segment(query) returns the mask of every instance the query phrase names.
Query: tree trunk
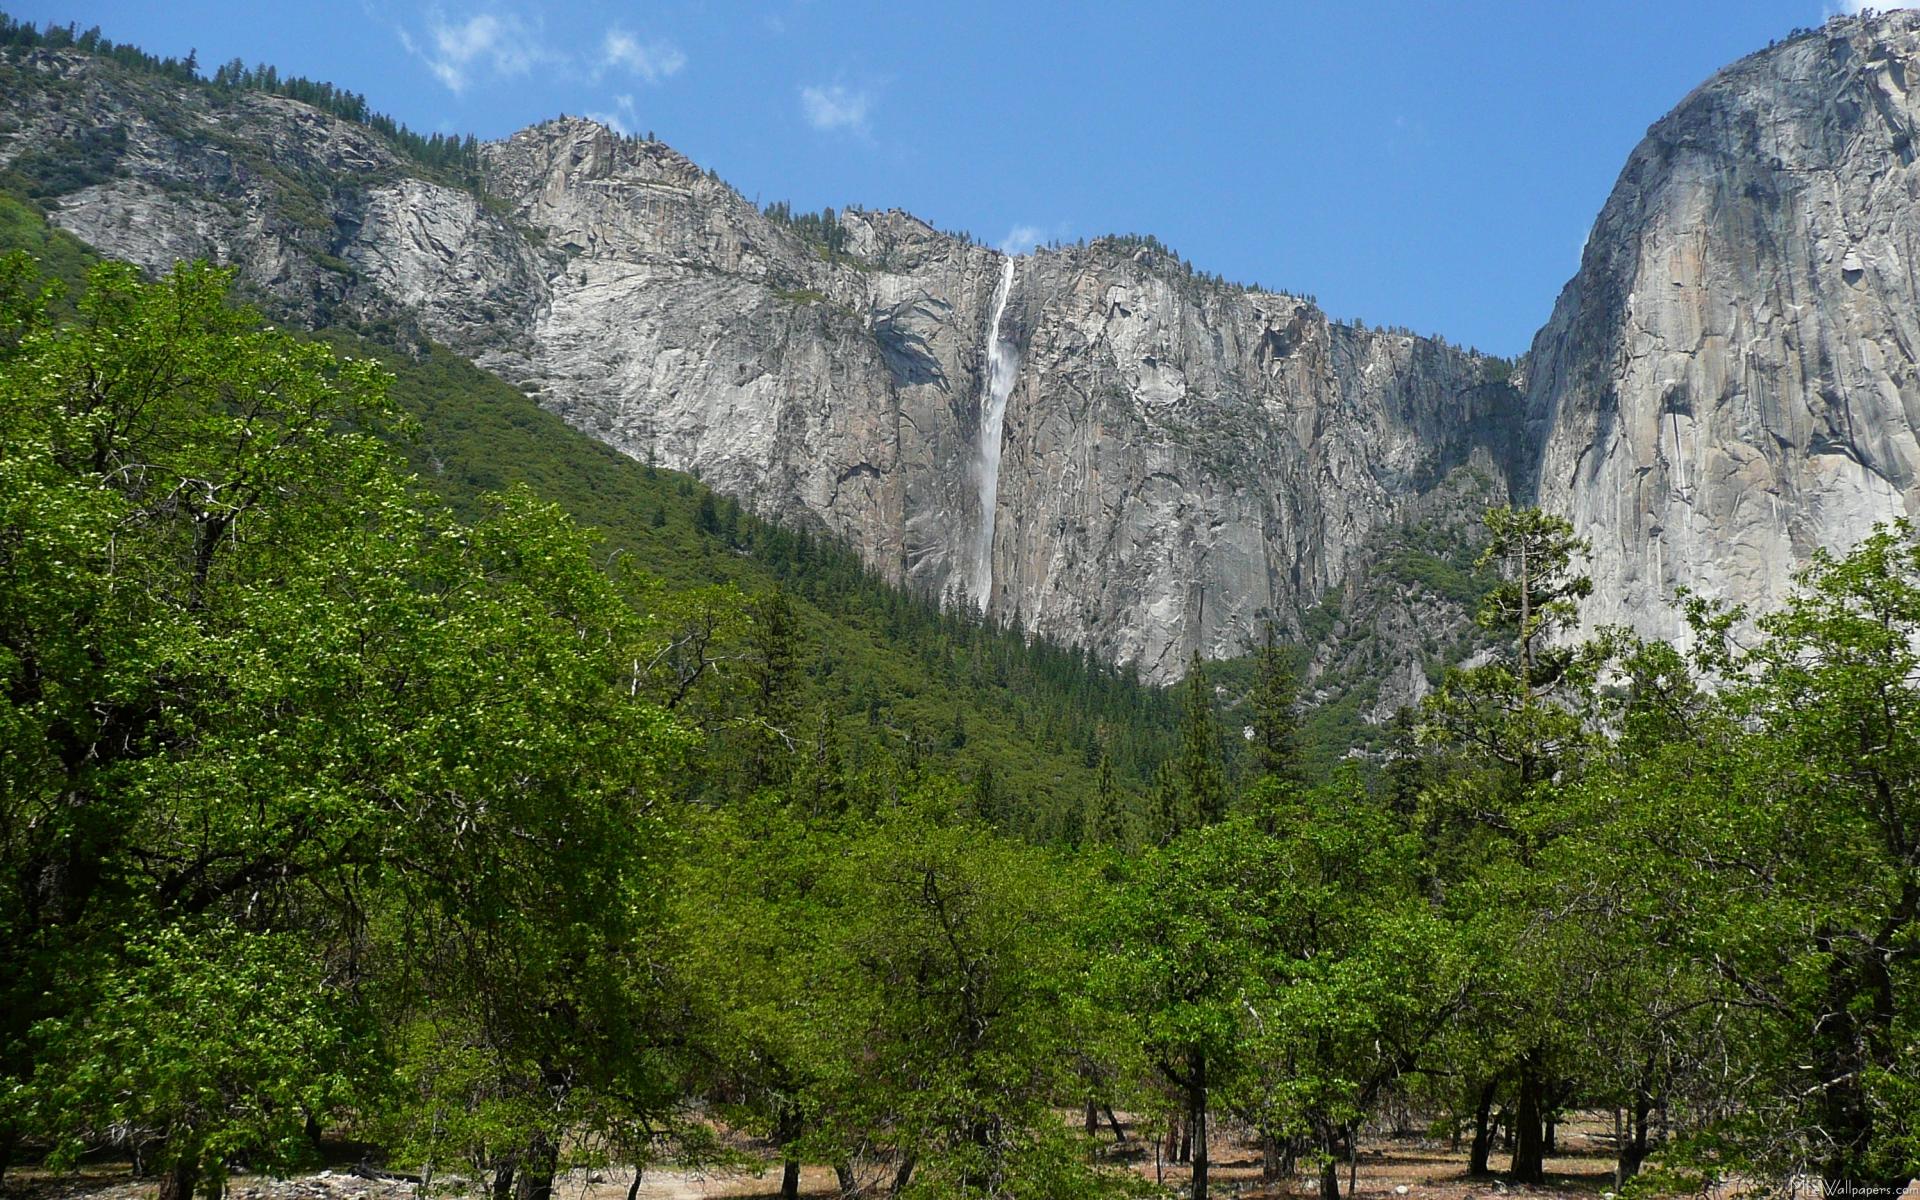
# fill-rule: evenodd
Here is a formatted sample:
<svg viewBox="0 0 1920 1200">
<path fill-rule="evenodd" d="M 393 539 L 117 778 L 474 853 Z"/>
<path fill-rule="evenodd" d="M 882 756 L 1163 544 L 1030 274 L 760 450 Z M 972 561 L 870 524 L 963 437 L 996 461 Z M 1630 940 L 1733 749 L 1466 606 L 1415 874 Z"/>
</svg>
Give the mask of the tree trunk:
<svg viewBox="0 0 1920 1200">
<path fill-rule="evenodd" d="M 850 1162 L 835 1163 L 835 1170 L 840 1196 L 845 1197 L 851 1197 L 859 1194 L 858 1182 Z"/>
<path fill-rule="evenodd" d="M 1113 1109 L 1110 1105 L 1103 1105 L 1102 1107 L 1107 1120 L 1113 1131 L 1117 1145 L 1124 1145 L 1127 1141 L 1127 1135 L 1123 1127 Z"/>
<path fill-rule="evenodd" d="M 1471 1177 L 1482 1178 L 1490 1175 L 1489 1161 L 1492 1148 L 1493 1132 L 1491 1121 L 1491 1112 L 1497 1084 L 1497 1080 L 1489 1080 L 1482 1086 L 1475 1110 L 1474 1135 L 1470 1151 L 1468 1172 Z"/>
<path fill-rule="evenodd" d="M 910 1182 L 916 1166 L 916 1160 L 913 1156 L 909 1155 L 902 1159 L 896 1171 L 892 1184 L 890 1194 L 896 1197 L 904 1192 Z"/>
<path fill-rule="evenodd" d="M 1098 1135 L 1100 1121 L 1100 1114 L 1098 1105 L 1094 1099 L 1090 1097 L 1085 1103 L 1083 1125 L 1085 1134 L 1089 1139 Z"/>
<path fill-rule="evenodd" d="M 1357 1123 L 1348 1127 L 1346 1134 L 1349 1170 L 1348 1175 L 1348 1192 L 1350 1197 L 1357 1196 L 1357 1140 L 1359 1127 Z"/>
<path fill-rule="evenodd" d="M 801 1131 L 800 1114 L 790 1106 L 783 1106 L 776 1122 L 775 1141 L 784 1151 L 799 1138 Z M 781 1192 L 781 1200 L 798 1200 L 799 1192 L 800 1161 L 790 1153 L 784 1153 Z"/>
<path fill-rule="evenodd" d="M 1635 1102 L 1619 1144 L 1617 1174 L 1622 1184 L 1638 1174 L 1648 1153 L 1648 1119 L 1651 1103 L 1645 1093 L 1636 1094 Z"/>
<path fill-rule="evenodd" d="M 1339 1200 L 1340 1192 L 1338 1167 L 1339 1163 L 1337 1132 L 1329 1125 L 1323 1125 L 1320 1131 L 1321 1150 L 1320 1189 L 1321 1200 Z"/>
<path fill-rule="evenodd" d="M 506 1153 L 493 1161 L 493 1176 L 491 1188 L 492 1200 L 512 1200 L 516 1170 L 515 1156 Z"/>
<path fill-rule="evenodd" d="M 1207 1067 L 1204 1053 L 1196 1047 L 1190 1051 L 1190 1092 L 1189 1096 L 1192 1174 L 1192 1200 L 1207 1200 L 1209 1180 Z"/>
<path fill-rule="evenodd" d="M 637 1200 L 639 1190 L 642 1184 L 644 1172 L 641 1166 L 636 1163 L 633 1170 L 633 1176 L 626 1194 L 626 1200 Z"/>
<path fill-rule="evenodd" d="M 1557 1153 L 1557 1114 L 1550 1112 L 1546 1116 L 1544 1125 L 1543 1152 L 1547 1156 L 1551 1156 Z"/>
<path fill-rule="evenodd" d="M 1544 1183 L 1543 1099 L 1544 1085 L 1537 1068 L 1529 1061 L 1522 1066 L 1518 1081 L 1518 1096 L 1514 1116 L 1514 1147 L 1510 1167 L 1510 1174 L 1515 1182 L 1538 1185 Z"/>
<path fill-rule="evenodd" d="M 200 1174 L 198 1161 L 184 1157 L 165 1169 L 160 1182 L 158 1200 L 192 1200 Z"/>
<path fill-rule="evenodd" d="M 1617 1104 L 1612 1107 L 1613 1136 L 1616 1152 L 1616 1161 L 1613 1179 L 1613 1189 L 1617 1192 L 1622 1188 L 1627 1178 L 1626 1170 L 1627 1142 L 1622 1108 Z"/>
<path fill-rule="evenodd" d="M 557 1145 L 542 1136 L 528 1150 L 514 1187 L 515 1200 L 552 1200 L 553 1184 L 558 1154 Z"/>
</svg>

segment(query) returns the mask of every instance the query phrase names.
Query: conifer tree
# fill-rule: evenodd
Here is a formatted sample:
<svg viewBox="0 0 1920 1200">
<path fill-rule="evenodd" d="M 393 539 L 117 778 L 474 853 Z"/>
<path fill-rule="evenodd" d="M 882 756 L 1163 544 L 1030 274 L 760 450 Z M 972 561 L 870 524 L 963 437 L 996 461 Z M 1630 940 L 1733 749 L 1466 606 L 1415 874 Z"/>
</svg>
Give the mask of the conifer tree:
<svg viewBox="0 0 1920 1200">
<path fill-rule="evenodd" d="M 1196 648 L 1191 657 L 1186 680 L 1182 686 L 1183 703 L 1180 741 L 1175 760 L 1165 768 L 1160 784 L 1161 839 L 1170 840 L 1189 827 L 1213 825 L 1226 817 L 1227 792 L 1220 760 L 1219 730 L 1214 712 L 1212 691 L 1203 659 Z"/>
</svg>

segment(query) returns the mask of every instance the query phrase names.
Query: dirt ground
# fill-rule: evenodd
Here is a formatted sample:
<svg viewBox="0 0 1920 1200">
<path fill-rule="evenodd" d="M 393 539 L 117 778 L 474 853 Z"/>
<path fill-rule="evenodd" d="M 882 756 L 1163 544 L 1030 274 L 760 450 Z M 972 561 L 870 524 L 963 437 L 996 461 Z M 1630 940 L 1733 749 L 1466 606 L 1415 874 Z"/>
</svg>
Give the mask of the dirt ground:
<svg viewBox="0 0 1920 1200">
<path fill-rule="evenodd" d="M 1529 1197 L 1538 1200 L 1600 1200 L 1611 1190 L 1613 1155 L 1606 1127 L 1597 1119 L 1577 1119 L 1559 1127 L 1558 1153 L 1547 1161 L 1546 1187 L 1516 1187 L 1499 1180 L 1471 1180 L 1465 1173 L 1465 1155 L 1445 1142 L 1412 1137 L 1363 1139 L 1358 1159 L 1356 1200 L 1469 1200 L 1476 1197 Z M 229 1200 L 414 1200 L 414 1187 L 404 1182 L 372 1180 L 339 1169 L 282 1180 L 237 1174 L 230 1182 Z M 10 1172 L 1 1191 L 10 1200 L 150 1200 L 157 1190 L 154 1181 L 133 1179 L 124 1165 L 106 1164 L 62 1176 L 49 1176 L 30 1167 Z M 705 1174 L 665 1169 L 649 1170 L 637 1194 L 640 1200 L 775 1200 L 779 1183 L 779 1166 L 771 1164 L 760 1174 L 739 1171 Z M 1303 1175 L 1287 1185 L 1267 1185 L 1260 1178 L 1260 1156 L 1253 1144 L 1226 1136 L 1211 1140 L 1213 1192 L 1218 1197 L 1247 1200 L 1318 1195 L 1313 1180 Z M 625 1200 L 632 1177 L 627 1171 L 575 1172 L 556 1182 L 555 1200 Z M 1184 1191 L 1189 1174 L 1184 1166 L 1155 1165 L 1151 1150 L 1133 1139 L 1131 1148 L 1116 1146 L 1106 1134 L 1102 1153 L 1110 1160 Z M 838 1186 L 832 1169 L 809 1165 L 802 1173 L 802 1195 L 832 1198 Z M 1908 1200 L 1920 1200 L 1920 1184 L 1908 1191 Z M 1343 1163 L 1340 1182 L 1345 1195 L 1348 1171 Z"/>
<path fill-rule="evenodd" d="M 1454 1150 L 1448 1141 L 1411 1136 L 1363 1138 L 1354 1168 L 1355 1200 L 1456 1200 L 1525 1194 L 1537 1197 L 1598 1197 L 1612 1187 L 1613 1150 L 1598 1122 L 1574 1121 L 1559 1127 L 1556 1154 L 1546 1162 L 1548 1182 L 1545 1188 L 1516 1187 L 1497 1180 L 1475 1180 L 1467 1177 L 1465 1149 Z M 1271 1197 L 1317 1197 L 1317 1178 L 1303 1165 L 1300 1176 L 1273 1184 L 1261 1180 L 1261 1156 L 1254 1142 L 1231 1137 L 1210 1138 L 1212 1192 L 1240 1200 L 1264 1200 Z M 1189 1178 L 1188 1167 L 1155 1164 L 1150 1148 L 1131 1165 L 1145 1177 L 1184 1188 Z M 1349 1166 L 1343 1163 L 1340 1170 L 1341 1195 L 1348 1196 Z M 1493 1165 L 1504 1165 L 1497 1154 Z"/>
</svg>

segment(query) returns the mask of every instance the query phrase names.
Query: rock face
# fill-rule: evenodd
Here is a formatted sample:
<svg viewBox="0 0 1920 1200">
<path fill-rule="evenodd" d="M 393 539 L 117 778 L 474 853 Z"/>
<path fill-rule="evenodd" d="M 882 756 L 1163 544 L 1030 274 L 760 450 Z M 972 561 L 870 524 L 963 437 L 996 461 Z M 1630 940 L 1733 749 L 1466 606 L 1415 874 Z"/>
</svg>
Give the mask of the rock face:
<svg viewBox="0 0 1920 1200">
<path fill-rule="evenodd" d="M 1917 502 L 1920 313 L 1911 72 L 1920 71 L 1920 16 L 1840 21 L 1734 65 L 1685 100 L 1635 151 L 1515 388 L 1508 365 L 1429 339 L 1331 322 L 1308 300 L 1203 279 L 1154 242 L 1109 238 L 1017 258 L 998 329 L 987 328 L 1004 256 L 898 212 L 843 212 L 829 225 L 766 214 L 668 147 L 563 118 L 481 147 L 477 176 L 462 180 L 419 167 L 370 129 L 270 95 L 220 92 L 142 78 L 76 54 L 35 52 L 0 60 L 0 161 L 26 172 L 36 154 L 109 160 L 52 190 L 57 221 L 108 253 L 156 268 L 199 254 L 230 263 L 284 318 L 430 334 L 501 375 L 582 430 L 639 458 L 694 472 L 768 515 L 845 535 L 886 575 L 934 593 L 964 596 L 982 504 L 978 465 L 986 348 L 997 334 L 1013 347 L 1019 368 L 1005 407 L 988 594 L 965 597 L 1004 618 L 1167 680 L 1192 653 L 1235 653 L 1266 613 L 1296 632 L 1363 596 L 1397 529 L 1461 516 L 1461 478 L 1486 502 L 1520 494 L 1567 513 L 1595 544 L 1596 620 L 1674 633 L 1673 586 L 1766 606 L 1816 546 L 1841 546 Z M 1404 617 L 1376 714 L 1424 691 L 1432 628 L 1457 619 L 1417 596 L 1387 606 Z"/>
<path fill-rule="evenodd" d="M 1569 515 L 1594 545 L 1592 623 L 1628 623 L 1662 637 L 1681 633 L 1671 598 L 1676 586 L 1764 610 L 1785 595 L 1793 572 L 1818 547 L 1844 550 L 1880 522 L 1920 507 L 1920 381 L 1914 360 L 1920 339 L 1920 167 L 1914 164 L 1920 78 L 1920 13 L 1894 12 L 1873 20 L 1841 20 L 1732 65 L 1689 96 L 1636 148 L 1592 232 L 1582 262 L 1528 356 L 1528 408 L 1539 503 Z"/>
<path fill-rule="evenodd" d="M 1290 624 L 1357 565 L 1352 555 L 1375 526 L 1403 517 L 1426 490 L 1512 429 L 1518 398 L 1494 363 L 1428 340 L 1338 327 L 1304 300 L 1203 282 L 1158 248 L 1108 241 L 1018 259 L 999 332 L 1017 347 L 1019 370 L 1006 409 L 989 595 L 968 597 L 1000 616 L 1163 678 L 1179 673 L 1190 651 L 1236 652 L 1264 612 Z M 635 455 L 691 471 L 776 516 L 812 520 L 853 539 L 873 563 L 896 578 L 947 595 L 967 590 L 971 541 L 984 520 L 976 473 L 989 317 L 1005 259 L 899 212 L 842 214 L 836 229 L 844 247 L 826 255 L 663 146 L 620 139 L 588 121 L 555 121 L 486 149 L 487 187 L 564 256 L 546 276 L 520 380 L 574 425 Z M 467 327 L 427 305 L 433 333 L 483 356 L 498 332 Z"/>
</svg>

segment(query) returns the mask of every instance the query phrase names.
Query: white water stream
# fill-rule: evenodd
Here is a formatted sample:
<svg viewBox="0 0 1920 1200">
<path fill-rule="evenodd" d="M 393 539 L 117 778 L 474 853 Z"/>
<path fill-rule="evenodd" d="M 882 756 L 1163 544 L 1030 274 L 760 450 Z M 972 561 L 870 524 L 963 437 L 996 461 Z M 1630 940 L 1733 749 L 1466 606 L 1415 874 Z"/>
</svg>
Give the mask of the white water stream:
<svg viewBox="0 0 1920 1200">
<path fill-rule="evenodd" d="M 1015 272 L 1011 256 L 1004 263 L 1002 275 L 993 299 L 988 331 L 975 471 L 979 508 L 968 587 L 971 598 L 984 610 L 990 606 L 993 577 L 992 552 L 997 509 L 998 481 L 1006 405 L 1018 372 L 1018 354 L 1013 342 L 1002 338 L 999 330 Z"/>
</svg>

